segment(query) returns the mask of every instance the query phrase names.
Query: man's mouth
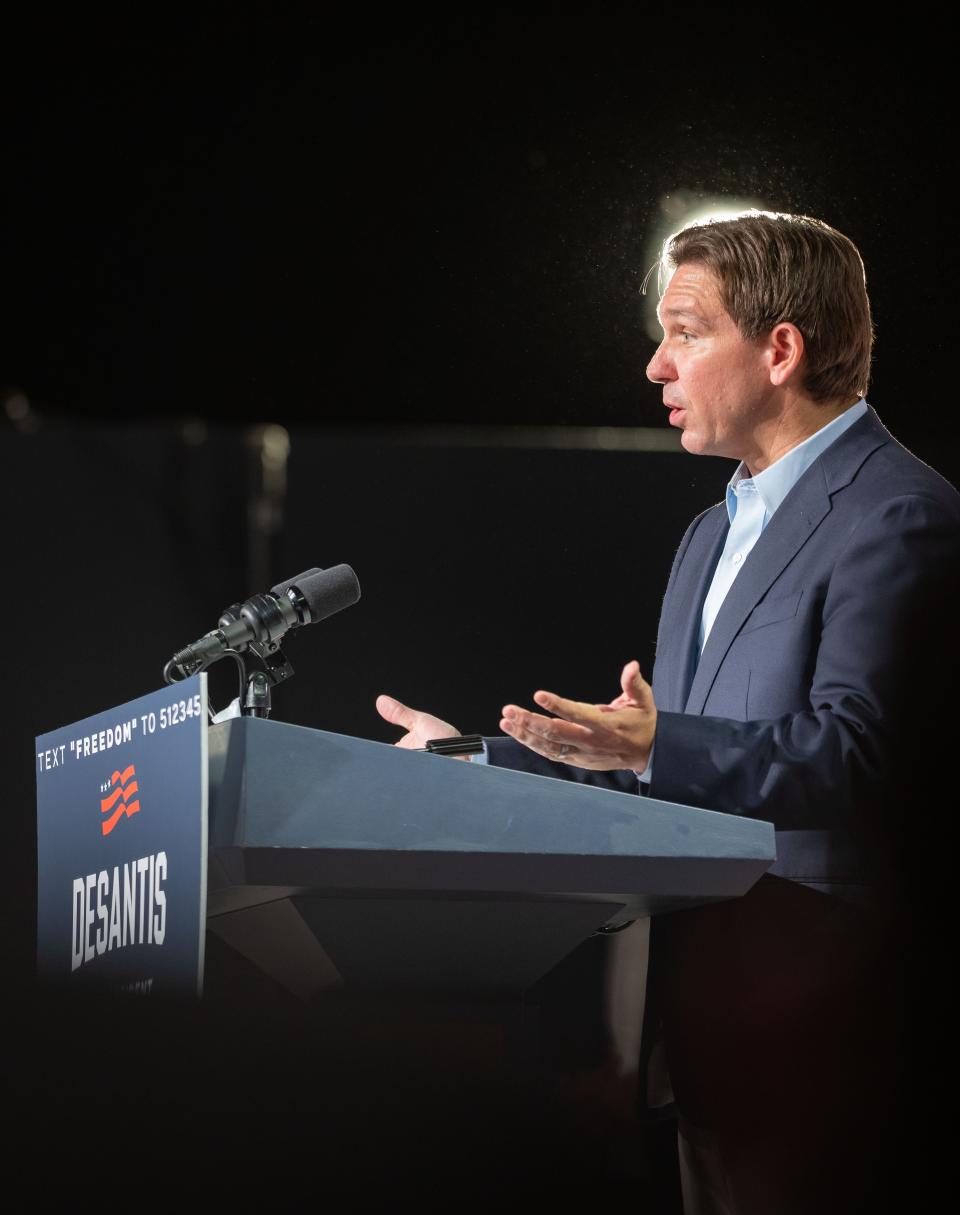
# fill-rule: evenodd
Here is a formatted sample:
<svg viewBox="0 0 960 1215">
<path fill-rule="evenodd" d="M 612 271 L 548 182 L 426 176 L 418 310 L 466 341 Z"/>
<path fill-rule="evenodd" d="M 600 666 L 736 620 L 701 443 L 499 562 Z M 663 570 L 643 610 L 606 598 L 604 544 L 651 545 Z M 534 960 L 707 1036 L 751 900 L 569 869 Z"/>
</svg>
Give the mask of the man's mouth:
<svg viewBox="0 0 960 1215">
<path fill-rule="evenodd" d="M 670 425 L 677 425 L 685 413 L 685 409 L 682 407 L 665 403 L 670 411 L 668 420 Z"/>
</svg>

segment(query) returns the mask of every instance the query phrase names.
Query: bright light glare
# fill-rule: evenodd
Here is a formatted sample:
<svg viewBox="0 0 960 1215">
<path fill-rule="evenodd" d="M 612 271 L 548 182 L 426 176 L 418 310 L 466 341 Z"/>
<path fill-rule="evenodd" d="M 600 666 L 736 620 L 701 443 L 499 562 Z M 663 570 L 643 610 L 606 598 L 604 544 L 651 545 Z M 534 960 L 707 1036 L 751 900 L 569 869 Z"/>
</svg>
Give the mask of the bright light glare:
<svg viewBox="0 0 960 1215">
<path fill-rule="evenodd" d="M 656 308 L 659 301 L 658 272 L 663 244 L 669 236 L 692 224 L 734 218 L 746 211 L 771 211 L 761 200 L 717 196 L 711 197 L 685 190 L 679 190 L 660 198 L 661 221 L 651 229 L 649 242 L 645 251 L 645 265 L 651 267 L 646 281 L 646 294 L 644 303 L 645 325 L 648 336 L 657 343 L 663 334 L 656 313 Z"/>
</svg>

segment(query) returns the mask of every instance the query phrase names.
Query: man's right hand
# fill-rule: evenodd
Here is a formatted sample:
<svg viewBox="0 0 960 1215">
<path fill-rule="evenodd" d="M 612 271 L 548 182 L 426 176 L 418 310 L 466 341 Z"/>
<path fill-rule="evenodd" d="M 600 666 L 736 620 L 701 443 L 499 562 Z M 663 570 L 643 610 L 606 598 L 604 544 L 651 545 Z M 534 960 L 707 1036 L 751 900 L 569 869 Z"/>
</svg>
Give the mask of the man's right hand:
<svg viewBox="0 0 960 1215">
<path fill-rule="evenodd" d="M 429 740 L 444 738 L 460 737 L 461 732 L 448 723 L 430 714 L 412 709 L 388 695 L 379 695 L 376 701 L 376 709 L 384 719 L 393 724 L 405 728 L 407 732 L 394 745 L 408 749 L 422 749 Z"/>
</svg>

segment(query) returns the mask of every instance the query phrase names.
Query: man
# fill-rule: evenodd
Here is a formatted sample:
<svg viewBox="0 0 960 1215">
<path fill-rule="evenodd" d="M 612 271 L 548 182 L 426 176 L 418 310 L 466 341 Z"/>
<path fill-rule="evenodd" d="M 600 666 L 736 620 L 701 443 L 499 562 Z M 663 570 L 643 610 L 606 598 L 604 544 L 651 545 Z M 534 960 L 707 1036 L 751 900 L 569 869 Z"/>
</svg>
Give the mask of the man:
<svg viewBox="0 0 960 1215">
<path fill-rule="evenodd" d="M 916 724 L 928 713 L 935 728 L 936 668 L 952 645 L 943 631 L 957 571 L 960 499 L 952 487 L 895 442 L 865 402 L 873 335 L 862 262 L 852 242 L 816 219 L 754 212 L 685 229 L 666 243 L 663 262 L 670 277 L 658 309 L 665 336 L 648 367 L 687 452 L 731 457 L 739 462 L 723 502 L 693 520 L 678 550 L 663 602 L 652 688 L 632 661 L 622 669 L 620 694 L 608 705 L 587 705 L 542 690 L 533 696 L 542 713 L 507 704 L 500 725 L 508 739 L 488 740 L 488 762 L 644 791 L 657 798 L 773 821 L 779 856 L 770 874 L 741 901 L 664 918 L 655 925 L 647 1022 L 661 1025 L 680 1117 L 685 1210 L 768 1214 L 859 1209 L 877 1159 L 871 1147 L 890 1109 L 896 968 L 890 964 L 897 849 L 911 793 L 927 779 L 930 730 Z M 455 730 L 382 696 L 381 715 L 408 729 L 402 747 Z"/>
</svg>

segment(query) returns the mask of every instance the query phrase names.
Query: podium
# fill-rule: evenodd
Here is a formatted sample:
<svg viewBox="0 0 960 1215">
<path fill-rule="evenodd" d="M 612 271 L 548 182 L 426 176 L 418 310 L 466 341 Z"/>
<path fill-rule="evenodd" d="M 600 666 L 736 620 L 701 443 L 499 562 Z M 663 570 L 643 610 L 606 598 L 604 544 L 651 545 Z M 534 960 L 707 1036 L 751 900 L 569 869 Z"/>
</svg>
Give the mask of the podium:
<svg viewBox="0 0 960 1215">
<path fill-rule="evenodd" d="M 528 988 L 585 939 L 640 918 L 743 895 L 775 859 L 774 830 L 768 823 L 439 756 L 261 719 L 243 717 L 209 728 L 209 806 L 208 929 L 290 992 L 307 999 L 325 991 L 437 993 L 508 999 Z"/>
<path fill-rule="evenodd" d="M 67 1075 L 76 1094 L 95 1093 L 103 1111 L 129 1111 L 132 1087 L 149 1103 L 152 1139 L 161 1168 L 188 1144 L 202 1143 L 224 1175 L 246 1180 L 252 1168 L 287 1186 L 299 1167 L 314 1196 L 318 1177 L 368 1184 L 375 1170 L 393 1196 L 428 1177 L 453 1203 L 485 1184 L 494 1197 L 514 1181 L 562 1184 L 601 1176 L 602 1164 L 569 1130 L 551 1094 L 590 1031 L 569 995 L 597 989 L 576 968 L 604 954 L 596 934 L 648 916 L 745 894 L 774 860 L 774 833 L 770 824 L 255 718 L 208 726 L 202 675 L 38 739 L 38 855 L 42 857 L 38 928 L 49 980 L 28 1016 L 57 1095 Z M 43 1117 L 60 1108 L 70 1137 L 76 1134 L 75 1105 L 57 1099 L 44 1102 Z M 79 939 L 85 961 L 71 971 L 71 947 Z M 204 1000 L 194 999 L 206 946 Z M 307 1127 L 316 1147 L 292 1152 Z M 144 1156 L 130 1154 L 140 1178 Z"/>
</svg>

